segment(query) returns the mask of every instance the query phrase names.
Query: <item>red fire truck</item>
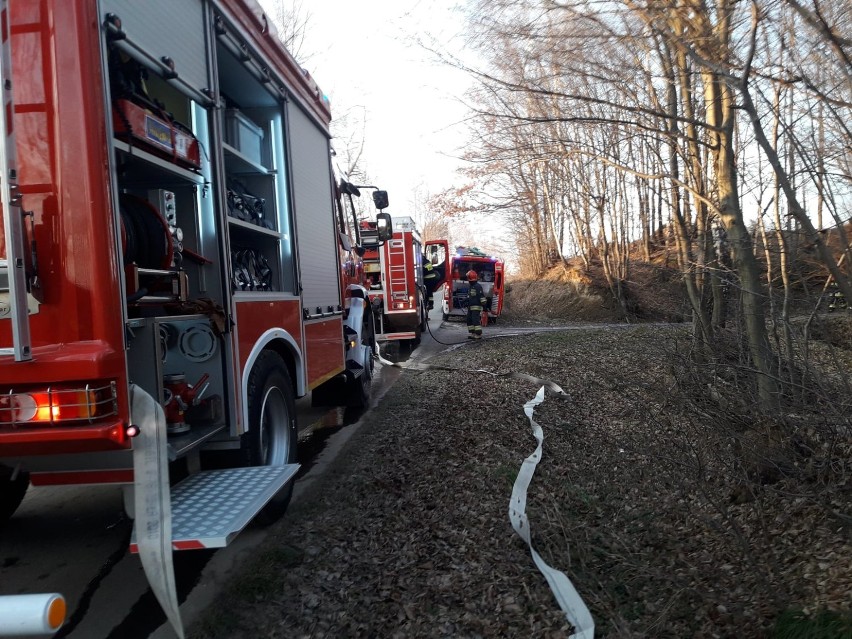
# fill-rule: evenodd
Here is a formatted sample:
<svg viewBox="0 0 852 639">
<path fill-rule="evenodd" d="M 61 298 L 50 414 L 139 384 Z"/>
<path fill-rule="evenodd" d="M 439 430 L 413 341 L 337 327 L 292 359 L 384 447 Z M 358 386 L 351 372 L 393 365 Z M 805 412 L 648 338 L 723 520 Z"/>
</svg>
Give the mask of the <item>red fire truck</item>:
<svg viewBox="0 0 852 639">
<path fill-rule="evenodd" d="M 159 530 L 164 549 L 224 546 L 257 512 L 272 520 L 286 509 L 296 468 L 295 398 L 336 385 L 338 403 L 365 404 L 369 391 L 375 340 L 356 223 L 343 209 L 331 169 L 328 102 L 310 77 L 284 49 L 256 0 L 2 0 L 4 107 L 0 120 L 6 138 L 0 149 L 5 254 L 0 271 L 0 522 L 13 514 L 29 485 L 124 484 L 140 529 L 139 508 L 171 511 L 172 530 Z M 155 495 L 169 494 L 169 475 L 189 475 L 162 504 Z M 216 521 L 203 520 L 211 499 L 226 513 Z M 238 468 L 203 470 L 213 456 Z M 160 525 L 147 512 L 145 534 Z M 389 228 L 389 215 L 380 212 L 378 228 Z M 150 580 L 143 549 L 152 543 L 136 538 Z"/>
<path fill-rule="evenodd" d="M 434 240 L 424 243 L 413 219 L 407 216 L 393 216 L 393 236 L 385 243 L 373 250 L 367 250 L 364 256 L 364 266 L 369 282 L 369 295 L 375 313 L 376 337 L 379 342 L 392 343 L 405 343 L 413 347 L 419 344 L 423 332 L 427 330 L 429 304 L 423 278 L 423 259 L 425 251 L 432 253 L 442 249 L 445 256 L 447 251 L 447 240 Z M 363 229 L 369 233 L 375 226 L 376 222 L 361 222 Z M 439 280 L 437 287 L 443 283 L 443 264 L 438 264 Z"/>
<path fill-rule="evenodd" d="M 477 273 L 479 281 L 488 300 L 488 321 L 493 324 L 502 313 L 504 284 L 504 263 L 501 259 L 491 256 L 476 248 L 457 247 L 456 253 L 449 259 L 447 279 L 443 287 L 442 318 L 446 321 L 452 316 L 465 317 L 467 313 L 467 303 L 468 283 L 466 279 L 466 273 L 471 270 Z"/>
</svg>

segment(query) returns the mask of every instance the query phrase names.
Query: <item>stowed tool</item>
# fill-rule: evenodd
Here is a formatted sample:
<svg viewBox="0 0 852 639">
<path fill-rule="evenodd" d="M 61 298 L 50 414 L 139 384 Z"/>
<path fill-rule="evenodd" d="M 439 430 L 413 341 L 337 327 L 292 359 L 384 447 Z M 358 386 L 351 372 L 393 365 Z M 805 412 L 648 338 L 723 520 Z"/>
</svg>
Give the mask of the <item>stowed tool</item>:
<svg viewBox="0 0 852 639">
<path fill-rule="evenodd" d="M 163 405 L 167 423 L 167 431 L 169 435 L 181 434 L 190 431 L 190 426 L 185 419 L 185 412 L 190 407 L 198 404 L 209 386 L 209 374 L 205 373 L 194 386 L 187 384 L 185 375 L 181 373 L 164 376 L 164 401 Z"/>
</svg>

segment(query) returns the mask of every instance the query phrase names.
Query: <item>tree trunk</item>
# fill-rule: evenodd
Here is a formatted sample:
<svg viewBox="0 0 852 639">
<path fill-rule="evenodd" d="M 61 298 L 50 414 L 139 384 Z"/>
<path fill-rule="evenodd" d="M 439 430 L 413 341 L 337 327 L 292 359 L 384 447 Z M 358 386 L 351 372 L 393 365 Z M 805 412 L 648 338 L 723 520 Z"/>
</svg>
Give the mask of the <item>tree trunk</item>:
<svg viewBox="0 0 852 639">
<path fill-rule="evenodd" d="M 677 146 L 679 137 L 678 124 L 678 108 L 677 83 L 670 53 L 666 48 L 660 55 L 667 80 L 666 99 L 668 119 L 669 161 L 669 171 L 671 178 L 671 210 L 678 260 L 693 314 L 694 334 L 700 345 L 699 352 L 705 354 L 711 343 L 711 334 L 710 319 L 704 308 L 701 291 L 696 282 L 695 262 L 690 240 L 689 225 L 683 213 L 679 183 L 680 175 Z"/>
<path fill-rule="evenodd" d="M 731 91 L 714 72 L 704 70 L 702 74 L 707 104 L 708 122 L 712 129 L 714 165 L 720 217 L 727 231 L 735 267 L 739 275 L 742 288 L 742 312 L 749 348 L 749 355 L 755 370 L 759 406 L 766 412 L 776 412 L 778 405 L 778 387 L 772 372 L 773 355 L 769 344 L 763 304 L 766 297 L 753 247 L 752 240 L 745 224 L 739 199 L 734 144 L 734 97 Z"/>
</svg>

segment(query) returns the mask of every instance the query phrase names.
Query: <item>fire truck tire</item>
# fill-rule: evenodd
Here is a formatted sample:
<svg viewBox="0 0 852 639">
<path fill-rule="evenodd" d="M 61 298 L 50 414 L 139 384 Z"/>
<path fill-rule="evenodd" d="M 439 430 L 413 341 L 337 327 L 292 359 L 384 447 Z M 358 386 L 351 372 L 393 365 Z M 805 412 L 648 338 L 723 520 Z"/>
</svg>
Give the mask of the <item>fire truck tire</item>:
<svg viewBox="0 0 852 639">
<path fill-rule="evenodd" d="M 247 402 L 249 421 L 249 430 L 243 437 L 242 447 L 246 455 L 246 462 L 251 466 L 277 466 L 296 463 L 298 438 L 297 432 L 294 389 L 287 367 L 280 355 L 267 349 L 258 358 L 249 377 L 247 389 Z M 261 511 L 255 519 L 262 525 L 268 525 L 278 520 L 285 512 L 292 496 L 293 484 L 291 480 Z"/>
<path fill-rule="evenodd" d="M 449 321 L 449 314 L 447 313 L 442 312 L 442 320 L 445 321 Z"/>
<path fill-rule="evenodd" d="M 22 501 L 29 486 L 29 475 L 26 473 L 20 473 L 13 481 L 11 478 L 12 474 L 12 470 L 8 468 L 0 466 L 0 526 L 12 516 Z"/>
<path fill-rule="evenodd" d="M 369 407 L 372 383 L 372 358 L 370 357 L 361 375 L 357 379 L 350 381 L 348 389 L 347 406 L 361 409 Z"/>
<path fill-rule="evenodd" d="M 421 343 L 422 331 L 421 326 L 422 318 L 414 328 L 415 338 L 408 340 L 409 352 L 413 351 Z M 420 308 L 421 316 L 423 312 L 423 307 L 422 302 Z M 421 303 L 422 301 L 422 295 L 421 297 Z"/>
<path fill-rule="evenodd" d="M 365 314 L 361 342 L 364 359 L 364 370 L 358 378 L 349 382 L 346 391 L 347 407 L 365 409 L 369 407 L 372 387 L 372 380 L 374 372 L 374 363 L 373 352 L 375 348 L 375 335 L 374 320 L 372 314 Z"/>
</svg>

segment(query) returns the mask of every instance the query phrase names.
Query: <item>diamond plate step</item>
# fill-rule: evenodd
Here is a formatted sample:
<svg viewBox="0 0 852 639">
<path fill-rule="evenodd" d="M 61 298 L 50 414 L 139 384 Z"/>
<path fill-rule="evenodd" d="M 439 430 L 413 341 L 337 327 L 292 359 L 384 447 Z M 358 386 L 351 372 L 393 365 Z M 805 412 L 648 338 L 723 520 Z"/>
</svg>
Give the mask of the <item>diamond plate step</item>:
<svg viewBox="0 0 852 639">
<path fill-rule="evenodd" d="M 300 466 L 296 464 L 281 466 L 266 466 L 204 471 L 193 475 L 171 488 L 172 546 L 176 550 L 226 547 L 236 536 L 285 484 L 294 478 Z M 135 525 L 130 546 L 130 552 L 137 552 Z"/>
</svg>

